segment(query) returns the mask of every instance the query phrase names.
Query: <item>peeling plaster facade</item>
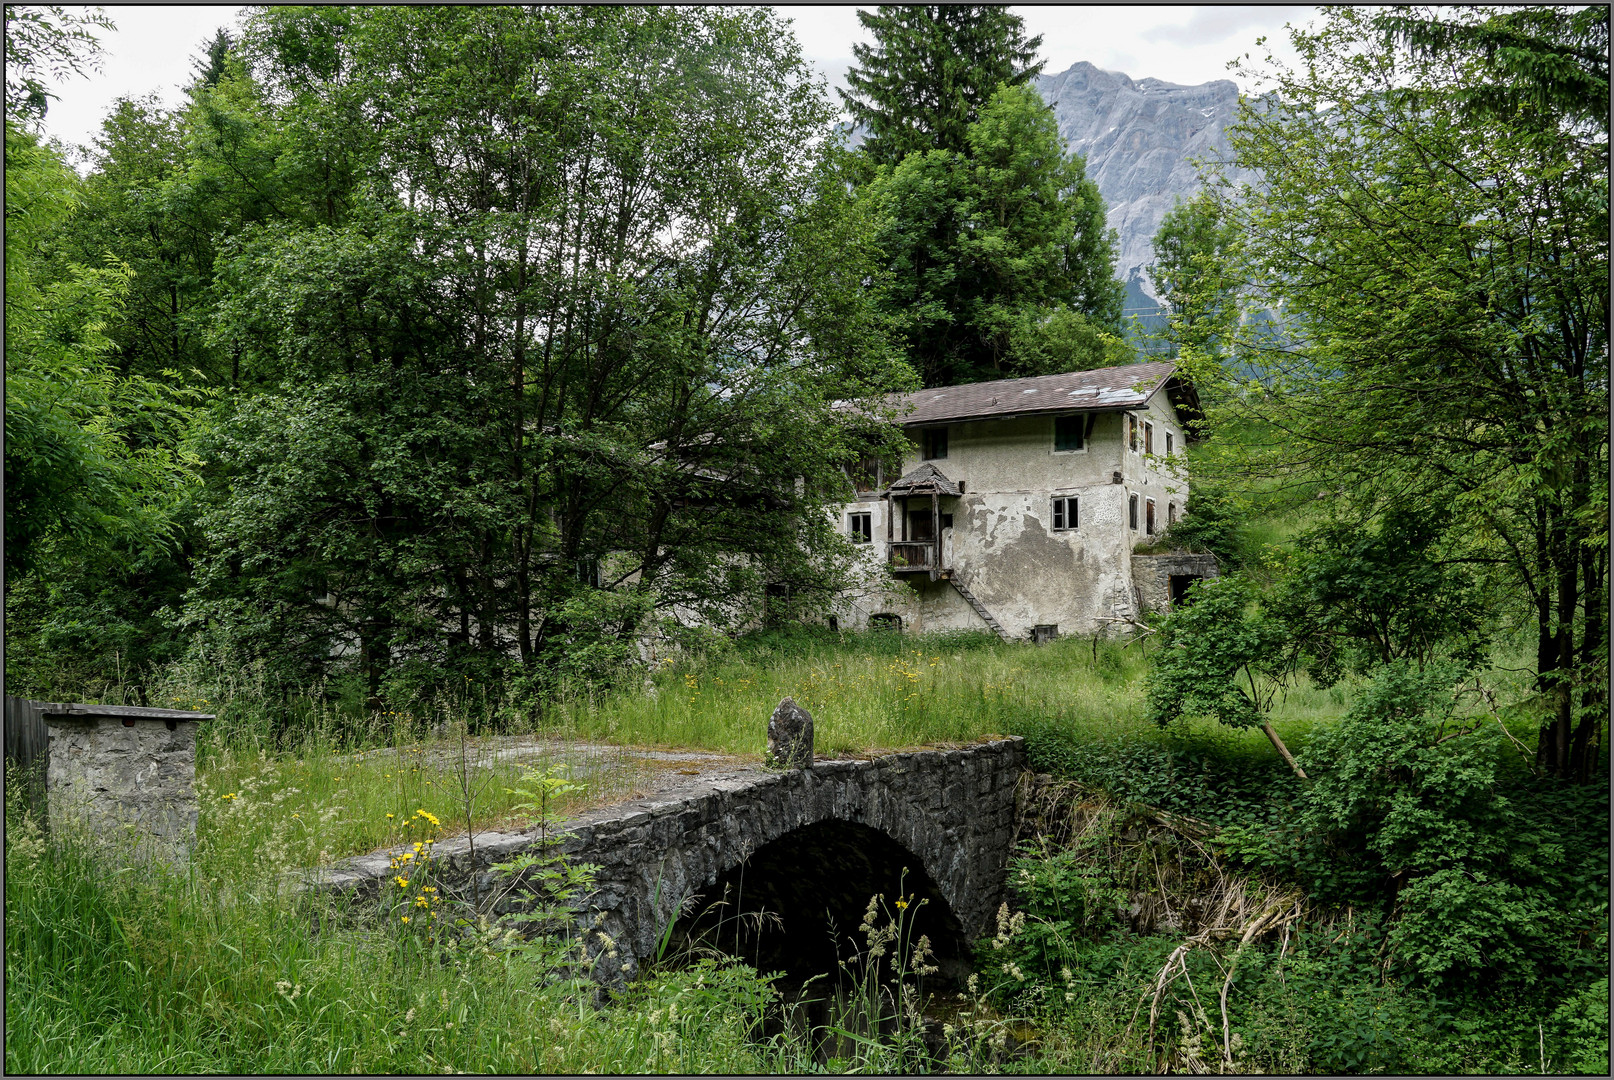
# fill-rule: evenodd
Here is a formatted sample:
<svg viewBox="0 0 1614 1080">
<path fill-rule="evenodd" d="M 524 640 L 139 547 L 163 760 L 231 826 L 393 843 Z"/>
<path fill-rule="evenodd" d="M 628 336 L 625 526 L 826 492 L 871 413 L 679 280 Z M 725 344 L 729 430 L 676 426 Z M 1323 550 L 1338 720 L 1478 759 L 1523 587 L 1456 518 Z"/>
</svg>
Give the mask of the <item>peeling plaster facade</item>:
<svg viewBox="0 0 1614 1080">
<path fill-rule="evenodd" d="M 839 626 L 867 628 L 873 615 L 899 615 L 904 631 L 991 630 L 990 624 L 965 597 L 970 593 L 1010 638 L 1028 639 L 1036 626 L 1056 626 L 1058 635 L 1102 633 L 1160 604 L 1144 604 L 1134 581 L 1133 547 L 1150 539 L 1147 508 L 1154 502 L 1153 537 L 1183 514 L 1187 493 L 1184 419 L 1165 390 L 1173 365 L 1152 364 L 1108 371 L 1153 372 L 1152 387 L 1121 394 L 1059 389 L 1075 407 L 1063 411 L 904 423 L 911 447 L 900 465 L 903 478 L 928 462 L 964 491 L 957 496 L 939 495 L 937 513 L 951 516 L 952 525 L 941 529 L 941 563 L 937 574 L 891 571 L 889 536 L 902 541 L 901 502 L 888 497 L 891 476 L 840 509 L 840 528 L 854 535 L 852 515 L 870 514 L 870 541 L 861 553 L 858 586 L 842 594 L 836 607 Z M 981 384 L 1000 389 L 975 393 L 981 403 L 957 407 L 1008 410 L 1041 391 L 1029 388 L 1055 377 Z M 1080 416 L 1086 430 L 1081 450 L 1056 450 L 1056 417 Z M 926 429 L 946 428 L 946 457 L 925 459 Z M 1055 499 L 1076 498 L 1076 527 L 1056 528 Z M 908 510 L 931 516 L 930 495 L 911 498 Z M 1147 423 L 1154 454 L 1144 451 Z M 1131 447 L 1130 431 L 1135 421 L 1138 445 Z M 1045 392 L 1038 405 L 1053 404 Z"/>
</svg>

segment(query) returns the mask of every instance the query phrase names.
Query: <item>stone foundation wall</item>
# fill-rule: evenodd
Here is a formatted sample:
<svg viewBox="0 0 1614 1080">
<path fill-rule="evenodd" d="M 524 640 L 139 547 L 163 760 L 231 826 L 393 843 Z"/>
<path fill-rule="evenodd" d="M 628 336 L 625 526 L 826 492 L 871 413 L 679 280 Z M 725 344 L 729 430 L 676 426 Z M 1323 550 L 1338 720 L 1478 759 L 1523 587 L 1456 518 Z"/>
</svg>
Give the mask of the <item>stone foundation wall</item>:
<svg viewBox="0 0 1614 1080">
<path fill-rule="evenodd" d="M 91 837 L 108 845 L 117 856 L 150 857 L 181 866 L 188 862 L 195 841 L 198 807 L 194 786 L 197 721 L 194 713 L 187 719 L 138 718 L 88 715 L 54 715 L 45 713 L 49 750 L 46 784 L 49 820 L 53 830 L 81 828 Z"/>
<path fill-rule="evenodd" d="M 1169 611 L 1171 607 L 1170 577 L 1185 576 L 1203 578 L 1215 578 L 1220 574 L 1215 555 L 1205 554 L 1173 553 L 1164 555 L 1131 555 L 1132 576 L 1142 612 L 1162 613 Z"/>
</svg>

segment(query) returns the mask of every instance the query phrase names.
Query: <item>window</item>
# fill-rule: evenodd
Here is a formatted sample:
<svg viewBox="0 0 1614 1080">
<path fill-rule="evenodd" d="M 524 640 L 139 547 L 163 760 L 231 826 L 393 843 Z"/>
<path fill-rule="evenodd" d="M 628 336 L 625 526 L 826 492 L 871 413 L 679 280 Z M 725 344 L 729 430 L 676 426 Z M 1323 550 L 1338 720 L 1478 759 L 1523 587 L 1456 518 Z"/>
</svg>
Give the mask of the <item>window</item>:
<svg viewBox="0 0 1614 1080">
<path fill-rule="evenodd" d="M 1153 428 L 1152 424 L 1146 421 L 1144 424 L 1144 452 L 1147 454 L 1153 454 Z"/>
<path fill-rule="evenodd" d="M 1132 530 L 1137 530 L 1138 526 L 1138 496 L 1132 493 L 1129 497 L 1129 525 Z"/>
<path fill-rule="evenodd" d="M 849 527 L 848 532 L 851 539 L 854 543 L 869 543 L 872 539 L 872 513 L 853 513 L 848 516 Z"/>
<path fill-rule="evenodd" d="M 853 484 L 856 491 L 861 493 L 879 489 L 880 471 L 880 465 L 878 459 L 872 456 L 863 456 L 850 471 Z"/>
<path fill-rule="evenodd" d="M 1170 431 L 1165 433 L 1165 453 L 1169 458 L 1173 453 L 1173 442 L 1174 436 Z"/>
<path fill-rule="evenodd" d="M 1054 497 L 1053 502 L 1053 530 L 1072 530 L 1078 528 L 1079 518 L 1077 497 Z"/>
<path fill-rule="evenodd" d="M 941 527 L 944 529 L 952 528 L 954 523 L 953 518 L 953 514 L 949 513 L 940 514 Z"/>
<path fill-rule="evenodd" d="M 1128 441 L 1129 449 L 1135 452 L 1138 448 L 1137 437 L 1137 421 L 1135 416 L 1128 414 L 1127 418 L 1128 424 Z"/>
<path fill-rule="evenodd" d="M 948 457 L 948 433 L 945 427 L 923 429 L 923 456 L 925 460 L 944 459 Z"/>
<path fill-rule="evenodd" d="M 876 613 L 870 615 L 868 625 L 871 630 L 885 630 L 901 632 L 902 628 L 902 619 L 900 615 L 893 613 Z"/>
<path fill-rule="evenodd" d="M 598 558 L 580 558 L 575 565 L 575 576 L 578 581 L 591 588 L 598 589 L 603 588 L 603 583 L 600 562 Z"/>
<path fill-rule="evenodd" d="M 1084 446 L 1083 417 L 1079 415 L 1056 417 L 1054 423 L 1054 448 L 1056 452 L 1082 450 Z"/>
<path fill-rule="evenodd" d="M 1145 515 L 1145 529 L 1146 535 L 1154 535 L 1155 529 L 1155 502 L 1152 498 L 1146 500 Z"/>
<path fill-rule="evenodd" d="M 1168 502 L 1168 527 L 1176 523 L 1176 510 L 1174 502 Z"/>
</svg>

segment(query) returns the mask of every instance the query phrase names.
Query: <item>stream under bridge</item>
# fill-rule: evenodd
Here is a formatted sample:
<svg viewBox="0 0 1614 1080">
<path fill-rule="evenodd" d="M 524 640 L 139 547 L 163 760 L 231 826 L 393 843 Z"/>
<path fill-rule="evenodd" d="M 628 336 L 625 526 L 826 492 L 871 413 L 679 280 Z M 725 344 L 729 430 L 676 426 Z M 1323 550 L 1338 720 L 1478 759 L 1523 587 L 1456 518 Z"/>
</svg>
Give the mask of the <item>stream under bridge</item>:
<svg viewBox="0 0 1614 1080">
<path fill-rule="evenodd" d="M 730 762 L 677 780 L 653 794 L 557 821 L 551 827 L 555 851 L 598 868 L 579 910 L 599 981 L 615 986 L 633 978 L 665 942 L 711 944 L 764 970 L 797 976 L 830 970 L 847 957 L 872 895 L 883 895 L 889 911 L 899 896 L 908 897 L 913 938 L 928 936 L 943 974 L 957 977 L 969 968 L 971 941 L 993 931 L 1015 828 L 1015 792 L 1026 762 L 1021 739 L 1011 737 L 855 759 L 817 761 L 810 768 L 781 770 Z M 543 854 L 540 833 L 481 832 L 437 842 L 433 861 L 443 891 L 469 898 L 505 895 L 493 913 L 512 913 L 510 882 L 489 867 L 525 852 Z M 392 875 L 391 858 L 406 847 L 348 860 L 319 874 L 321 887 L 372 899 Z"/>
</svg>

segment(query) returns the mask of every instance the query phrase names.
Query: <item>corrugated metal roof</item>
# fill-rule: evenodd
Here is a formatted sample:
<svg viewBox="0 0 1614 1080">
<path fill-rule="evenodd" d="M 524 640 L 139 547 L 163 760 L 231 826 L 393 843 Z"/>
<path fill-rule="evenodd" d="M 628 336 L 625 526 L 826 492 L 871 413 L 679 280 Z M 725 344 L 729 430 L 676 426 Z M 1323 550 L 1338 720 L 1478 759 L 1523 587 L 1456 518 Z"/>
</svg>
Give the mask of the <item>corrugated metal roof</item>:
<svg viewBox="0 0 1614 1080">
<path fill-rule="evenodd" d="M 896 408 L 898 422 L 907 426 L 974 419 L 1038 414 L 1137 408 L 1144 406 L 1175 372 L 1175 365 L 1168 362 L 1151 362 L 1046 376 L 1003 380 L 922 390 L 909 394 L 893 395 L 887 402 Z"/>
</svg>

